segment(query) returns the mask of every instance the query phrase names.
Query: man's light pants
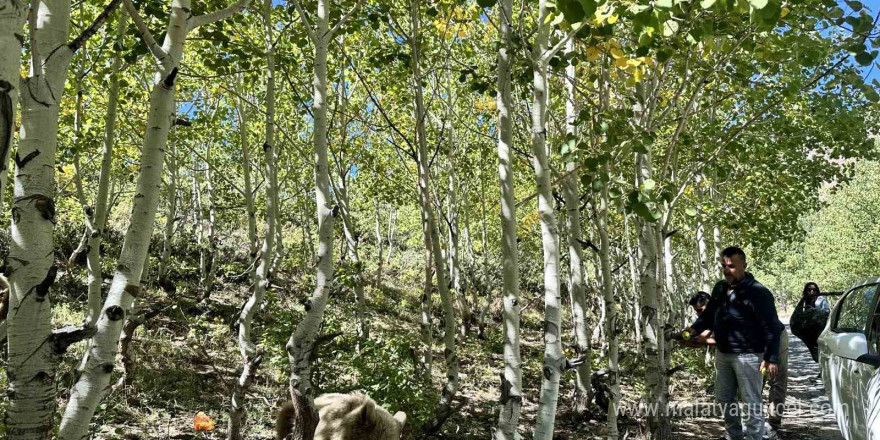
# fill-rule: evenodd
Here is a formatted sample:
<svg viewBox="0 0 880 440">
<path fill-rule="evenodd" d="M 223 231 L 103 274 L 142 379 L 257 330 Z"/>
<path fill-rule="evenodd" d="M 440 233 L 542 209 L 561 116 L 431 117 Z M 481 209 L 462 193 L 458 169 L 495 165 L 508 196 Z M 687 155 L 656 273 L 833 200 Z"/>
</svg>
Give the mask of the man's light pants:
<svg viewBox="0 0 880 440">
<path fill-rule="evenodd" d="M 726 433 L 729 439 L 761 440 L 763 435 L 764 418 L 762 412 L 762 393 L 763 377 L 760 371 L 760 365 L 763 358 L 763 353 L 727 353 L 717 352 L 715 366 L 716 374 L 715 397 L 721 404 L 724 417 Z M 738 395 L 744 403 L 740 409 Z"/>
</svg>

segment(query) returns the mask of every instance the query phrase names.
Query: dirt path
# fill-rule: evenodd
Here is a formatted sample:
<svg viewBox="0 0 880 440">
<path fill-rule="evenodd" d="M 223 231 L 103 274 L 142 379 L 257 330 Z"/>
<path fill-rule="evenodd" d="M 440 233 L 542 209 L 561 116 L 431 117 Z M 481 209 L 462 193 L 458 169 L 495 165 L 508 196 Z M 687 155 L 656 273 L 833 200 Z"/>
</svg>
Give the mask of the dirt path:
<svg viewBox="0 0 880 440">
<path fill-rule="evenodd" d="M 789 365 L 788 394 L 786 400 L 786 410 L 779 438 L 783 440 L 843 440 L 830 409 L 830 405 L 825 395 L 822 382 L 818 377 L 819 371 L 818 364 L 813 361 L 806 347 L 800 339 L 792 335 L 785 320 L 790 342 L 789 353 Z M 692 418 L 677 418 L 675 438 L 704 440 L 721 438 L 724 434 L 721 418 Z M 766 392 L 763 400 L 767 400 Z"/>
</svg>

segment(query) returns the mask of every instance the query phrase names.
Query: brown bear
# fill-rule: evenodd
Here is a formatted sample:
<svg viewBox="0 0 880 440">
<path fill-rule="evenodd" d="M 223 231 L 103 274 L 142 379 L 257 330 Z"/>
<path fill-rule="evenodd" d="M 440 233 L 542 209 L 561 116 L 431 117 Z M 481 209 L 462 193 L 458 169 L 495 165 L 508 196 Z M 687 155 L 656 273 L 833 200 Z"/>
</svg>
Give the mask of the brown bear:
<svg viewBox="0 0 880 440">
<path fill-rule="evenodd" d="M 315 399 L 314 406 L 318 413 L 319 419 L 314 434 L 313 440 L 399 440 L 406 418 L 406 413 L 398 412 L 393 416 L 369 397 L 359 393 L 352 394 L 324 394 Z M 296 422 L 301 423 L 303 410 L 289 402 L 280 409 L 276 427 L 278 440 L 303 438 L 308 440 L 308 434 L 297 434 Z"/>
</svg>

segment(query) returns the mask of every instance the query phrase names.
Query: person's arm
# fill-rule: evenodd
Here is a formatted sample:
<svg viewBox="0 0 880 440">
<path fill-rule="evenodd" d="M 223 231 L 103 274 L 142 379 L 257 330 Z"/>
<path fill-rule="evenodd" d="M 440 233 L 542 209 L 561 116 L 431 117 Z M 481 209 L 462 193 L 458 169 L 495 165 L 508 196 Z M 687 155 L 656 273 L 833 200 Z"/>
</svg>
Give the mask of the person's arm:
<svg viewBox="0 0 880 440">
<path fill-rule="evenodd" d="M 755 312 L 759 319 L 764 334 L 765 344 L 764 361 L 768 363 L 778 364 L 779 360 L 779 349 L 781 332 L 784 331 L 784 326 L 779 319 L 777 313 L 772 293 L 767 288 L 763 288 L 756 293 L 754 300 Z"/>
<path fill-rule="evenodd" d="M 828 300 L 823 296 L 819 296 L 816 300 L 815 304 L 815 308 L 819 310 L 821 310 L 825 312 L 830 313 L 830 306 Z"/>
</svg>

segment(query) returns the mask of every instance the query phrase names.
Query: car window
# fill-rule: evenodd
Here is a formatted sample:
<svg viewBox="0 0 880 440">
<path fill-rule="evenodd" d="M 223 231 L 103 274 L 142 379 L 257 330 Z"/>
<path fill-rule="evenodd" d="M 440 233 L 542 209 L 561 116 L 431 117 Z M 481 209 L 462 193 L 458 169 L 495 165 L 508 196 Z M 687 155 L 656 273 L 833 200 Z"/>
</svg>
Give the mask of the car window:
<svg viewBox="0 0 880 440">
<path fill-rule="evenodd" d="M 870 285 L 857 288 L 848 294 L 842 301 L 839 308 L 839 312 L 833 330 L 836 332 L 857 332 L 864 333 L 869 314 L 874 311 L 870 309 L 874 304 L 874 299 L 877 289 L 877 285 Z"/>
</svg>

